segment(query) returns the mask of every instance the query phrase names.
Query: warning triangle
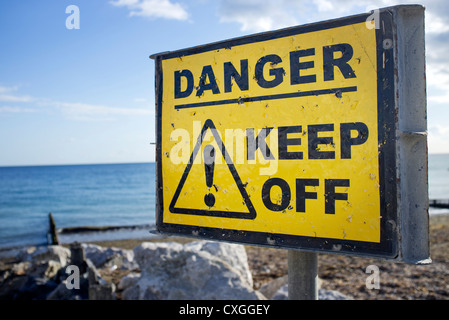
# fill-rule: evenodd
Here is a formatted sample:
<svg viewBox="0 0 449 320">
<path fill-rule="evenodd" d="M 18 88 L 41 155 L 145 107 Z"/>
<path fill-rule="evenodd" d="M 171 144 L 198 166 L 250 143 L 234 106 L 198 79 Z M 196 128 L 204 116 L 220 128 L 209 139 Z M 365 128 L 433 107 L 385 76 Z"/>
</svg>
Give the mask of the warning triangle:
<svg viewBox="0 0 449 320">
<path fill-rule="evenodd" d="M 169 207 L 170 213 L 209 216 L 242 219 L 256 219 L 256 212 L 237 171 L 212 120 L 207 119 L 198 137 L 194 148 Z M 203 139 L 206 135 L 208 129 L 215 139 L 214 143 L 210 143 L 202 148 Z M 202 165 L 193 166 L 196 158 L 202 149 L 205 158 L 200 162 Z M 219 182 L 214 185 L 213 180 L 222 180 L 229 181 L 224 186 Z M 214 179 L 217 174 L 222 178 Z M 202 176 L 202 180 L 198 181 L 198 176 Z M 220 166 L 216 162 L 222 163 Z M 223 157 L 218 160 L 217 157 Z"/>
</svg>

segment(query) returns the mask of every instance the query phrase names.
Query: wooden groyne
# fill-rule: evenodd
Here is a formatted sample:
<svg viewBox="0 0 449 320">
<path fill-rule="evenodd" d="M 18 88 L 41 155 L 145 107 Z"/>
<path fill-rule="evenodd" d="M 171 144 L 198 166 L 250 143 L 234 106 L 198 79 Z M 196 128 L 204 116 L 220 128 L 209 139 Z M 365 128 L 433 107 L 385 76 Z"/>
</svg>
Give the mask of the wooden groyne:
<svg viewBox="0 0 449 320">
<path fill-rule="evenodd" d="M 58 245 L 59 243 L 59 241 L 56 226 L 54 219 L 51 212 L 49 214 L 49 224 L 48 243 L 51 245 Z"/>
<path fill-rule="evenodd" d="M 429 205 L 430 207 L 439 208 L 445 208 L 449 209 L 449 199 L 432 199 L 434 200 L 429 200 Z"/>
</svg>

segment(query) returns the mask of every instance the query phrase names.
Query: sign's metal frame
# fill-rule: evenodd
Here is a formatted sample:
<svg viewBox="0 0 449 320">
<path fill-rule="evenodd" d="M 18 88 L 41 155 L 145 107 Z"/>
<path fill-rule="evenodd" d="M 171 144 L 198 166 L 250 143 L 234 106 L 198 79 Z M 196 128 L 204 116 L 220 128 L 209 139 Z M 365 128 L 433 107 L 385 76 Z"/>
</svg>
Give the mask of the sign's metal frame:
<svg viewBox="0 0 449 320">
<path fill-rule="evenodd" d="M 407 5 L 380 9 L 378 13 L 378 23 L 376 27 L 378 118 L 379 166 L 381 210 L 381 239 L 380 243 L 289 235 L 226 229 L 164 223 L 163 218 L 164 214 L 163 197 L 163 189 L 161 135 L 162 122 L 167 120 L 162 118 L 162 100 L 163 80 L 162 60 L 179 57 L 251 43 L 338 27 L 367 21 L 371 13 L 362 14 L 328 21 L 247 36 L 177 51 L 160 53 L 150 56 L 155 59 L 156 71 L 155 91 L 156 95 L 156 129 L 157 143 L 156 147 L 157 189 L 156 220 L 158 232 L 215 240 L 227 241 L 253 245 L 261 245 L 280 248 L 378 257 L 416 263 L 429 263 L 427 168 L 427 136 L 425 84 L 424 13 L 424 7 L 416 5 Z"/>
</svg>

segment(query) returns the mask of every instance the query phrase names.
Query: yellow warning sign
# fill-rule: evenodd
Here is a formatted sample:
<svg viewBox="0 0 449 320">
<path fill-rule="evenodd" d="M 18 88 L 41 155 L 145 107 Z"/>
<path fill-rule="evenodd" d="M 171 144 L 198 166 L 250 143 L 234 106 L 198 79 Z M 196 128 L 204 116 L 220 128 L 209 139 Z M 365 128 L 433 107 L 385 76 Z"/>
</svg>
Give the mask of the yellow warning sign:
<svg viewBox="0 0 449 320">
<path fill-rule="evenodd" d="M 156 59 L 157 69 L 158 151 L 158 228 L 162 231 L 204 234 L 210 238 L 227 239 L 252 243 L 251 238 L 269 238 L 279 246 L 284 241 L 312 241 L 315 247 L 322 246 L 315 241 L 352 245 L 360 243 L 380 244 L 382 236 L 382 202 L 379 157 L 384 131 L 379 131 L 379 125 L 386 123 L 378 115 L 378 67 L 386 62 L 380 60 L 379 39 L 374 28 L 368 28 L 363 18 L 358 18 L 288 29 L 158 55 Z"/>
</svg>

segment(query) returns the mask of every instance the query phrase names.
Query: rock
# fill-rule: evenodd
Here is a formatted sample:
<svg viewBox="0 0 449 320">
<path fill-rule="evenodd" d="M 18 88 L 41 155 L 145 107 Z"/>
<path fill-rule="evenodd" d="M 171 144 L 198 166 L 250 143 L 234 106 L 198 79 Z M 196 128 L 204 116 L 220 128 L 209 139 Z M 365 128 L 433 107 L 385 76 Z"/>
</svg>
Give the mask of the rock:
<svg viewBox="0 0 449 320">
<path fill-rule="evenodd" d="M 120 290 L 124 290 L 135 285 L 139 279 L 141 275 L 141 273 L 132 272 L 122 278 L 119 283 L 117 288 Z"/>
<path fill-rule="evenodd" d="M 0 284 L 0 298 L 5 299 L 22 300 L 43 299 L 58 286 L 59 280 L 58 276 L 62 267 L 62 263 L 66 264 L 70 253 L 64 248 L 57 246 L 51 246 L 49 247 L 31 247 L 25 248 L 17 252 L 18 256 L 22 257 L 24 261 L 12 265 L 10 271 Z"/>
<path fill-rule="evenodd" d="M 80 278 L 80 289 L 75 289 L 77 288 L 68 289 L 67 284 L 67 280 L 63 280 L 54 290 L 47 295 L 46 300 L 84 300 L 88 299 L 88 278 L 83 274 Z"/>
<path fill-rule="evenodd" d="M 90 244 L 77 245 L 70 250 L 60 246 L 28 247 L 3 255 L 10 256 L 15 261 L 22 258 L 22 263 L 17 263 L 10 269 L 2 269 L 3 280 L 0 284 L 0 298 L 13 299 L 53 299 L 62 300 L 85 299 L 115 299 L 115 285 L 102 279 L 96 268 L 117 268 L 131 270 L 138 269 L 140 264 L 141 273 L 131 273 L 120 281 L 119 290 L 123 290 L 122 299 L 232 299 L 245 300 L 264 299 L 263 295 L 252 289 L 252 278 L 249 268 L 245 249 L 241 245 L 203 241 L 196 241 L 184 245 L 177 243 L 144 243 L 138 247 L 134 251 L 116 248 L 107 248 Z M 67 265 L 84 263 L 87 268 L 85 273 L 80 274 L 80 289 L 68 289 L 68 280 L 69 274 L 65 272 Z"/>
<path fill-rule="evenodd" d="M 103 283 L 105 284 L 100 284 L 90 285 L 89 283 L 89 290 L 88 288 L 89 296 L 89 300 L 114 300 L 116 299 L 115 294 L 115 285 L 112 283 Z"/>
<path fill-rule="evenodd" d="M 274 297 L 278 291 L 278 290 L 282 288 L 283 286 L 288 284 L 288 275 L 285 275 L 285 276 L 277 278 L 264 284 L 259 290 L 259 292 L 263 294 L 267 299 L 282 300 L 284 299 L 274 299 Z M 320 278 L 317 278 L 317 286 L 320 291 L 322 281 Z M 283 291 L 279 294 L 284 295 Z M 286 291 L 285 295 L 288 295 L 288 292 Z"/>
<path fill-rule="evenodd" d="M 47 261 L 34 261 L 28 269 L 27 272 L 28 275 L 40 278 L 49 280 L 55 277 L 58 273 L 61 268 L 61 264 L 58 262 L 53 260 L 49 260 Z"/>
<path fill-rule="evenodd" d="M 58 285 L 57 283 L 51 280 L 44 278 L 29 276 L 27 281 L 24 286 L 21 287 L 18 293 L 18 296 L 14 299 L 19 300 L 42 300 L 46 299 L 47 295 L 55 289 Z"/>
<path fill-rule="evenodd" d="M 237 244 L 223 243 L 219 242 L 205 241 L 194 241 L 184 245 L 184 250 L 203 251 L 210 253 L 210 254 L 219 258 L 226 262 L 237 271 L 241 276 L 247 282 L 248 286 L 253 287 L 253 280 L 251 272 L 248 265 L 248 261 L 246 251 L 244 246 Z"/>
<path fill-rule="evenodd" d="M 89 300 L 115 300 L 116 298 L 115 294 L 116 286 L 112 283 L 107 282 L 103 279 L 93 263 L 90 259 L 86 259 L 85 263 L 87 267 L 88 283 L 88 294 Z"/>
<path fill-rule="evenodd" d="M 264 298 L 254 291 L 250 285 L 253 281 L 248 278 L 247 270 L 249 269 L 246 259 L 246 253 L 244 258 L 238 245 L 223 243 L 216 244 L 204 241 L 183 245 L 176 243 L 155 243 L 145 242 L 134 249 L 135 258 L 142 272 L 140 277 L 136 282 L 134 286 L 130 286 L 124 290 L 122 295 L 123 299 L 167 299 L 174 300 L 183 299 L 195 300 L 199 299 L 212 300 L 255 300 Z"/>
<path fill-rule="evenodd" d="M 0 270 L 0 287 L 1 287 L 1 284 L 7 279 L 11 276 L 11 269 L 7 268 L 8 269 L 4 268 L 6 269 Z M 2 266 L 0 266 L 0 269 L 1 269 Z"/>
<path fill-rule="evenodd" d="M 45 299 L 48 294 L 58 286 L 56 276 L 61 268 L 61 264 L 54 260 L 33 260 L 14 264 L 11 268 L 11 271 L 0 284 L 0 299 L 26 300 L 37 299 Z"/>
<path fill-rule="evenodd" d="M 74 299 L 73 298 L 73 289 L 68 289 L 66 285 L 66 281 L 65 280 L 59 284 L 54 290 L 47 295 L 46 300 L 76 300 Z"/>
<path fill-rule="evenodd" d="M 138 266 L 134 259 L 134 251 L 125 249 L 110 247 L 102 247 L 97 245 L 91 244 L 82 244 L 86 258 L 90 259 L 97 268 L 107 267 L 111 267 L 113 265 L 117 265 L 118 268 L 130 270 L 136 269 Z"/>
<path fill-rule="evenodd" d="M 102 279 L 93 262 L 86 258 L 83 245 L 76 243 L 71 245 L 71 250 L 58 245 L 37 247 L 30 247 L 2 252 L 2 257 L 8 260 L 8 266 L 4 263 L 0 265 L 0 299 L 19 300 L 41 299 L 60 300 L 89 299 L 87 298 L 106 300 L 115 299 L 115 285 Z M 90 255 L 99 263 L 103 265 L 113 263 L 115 268 L 118 264 L 123 268 L 137 268 L 137 263 L 133 260 L 134 256 L 133 251 L 113 248 L 104 248 L 97 246 L 87 245 Z M 66 272 L 68 265 L 76 271 Z M 80 285 L 73 288 L 73 283 L 68 284 L 69 280 Z"/>
<path fill-rule="evenodd" d="M 0 300 L 13 300 L 19 297 L 21 288 L 25 286 L 29 280 L 29 277 L 23 275 L 21 276 L 12 276 L 8 278 L 0 284 Z"/>
<path fill-rule="evenodd" d="M 35 260 L 39 260 L 46 261 L 51 260 L 59 262 L 62 266 L 66 266 L 69 261 L 70 257 L 70 250 L 61 246 L 57 245 L 53 245 L 49 246 L 41 246 L 37 247 L 33 246 L 15 249 L 0 251 L 0 259 L 14 259 L 21 262 L 25 262 Z"/>
<path fill-rule="evenodd" d="M 278 290 L 286 284 L 288 283 L 288 275 L 282 277 L 280 277 L 266 283 L 259 289 L 259 292 L 263 294 L 267 299 L 273 299 L 274 295 L 278 292 Z"/>
<path fill-rule="evenodd" d="M 275 294 L 273 295 L 271 299 L 274 300 L 288 300 L 288 284 L 289 283 L 285 284 L 277 290 Z"/>
<path fill-rule="evenodd" d="M 11 276 L 18 276 L 25 275 L 30 276 L 47 279 L 49 280 L 56 276 L 61 268 L 61 264 L 54 260 L 43 260 L 45 261 L 37 260 L 22 262 L 13 265 L 11 269 Z"/>
<path fill-rule="evenodd" d="M 43 278 L 25 275 L 20 276 L 13 276 L 7 279 L 5 282 L 0 285 L 0 300 L 38 300 L 45 299 L 48 294 L 56 288 L 58 284 L 54 281 Z"/>
<path fill-rule="evenodd" d="M 28 255 L 31 260 L 47 261 L 51 260 L 59 262 L 62 267 L 66 266 L 70 260 L 70 250 L 61 246 L 57 245 L 47 246 L 37 247 L 35 251 L 29 250 L 26 252 Z"/>
<path fill-rule="evenodd" d="M 352 300 L 352 298 L 345 295 L 337 291 L 331 290 L 319 289 L 318 292 L 318 300 Z M 274 300 L 288 300 L 288 284 L 285 284 L 280 288 L 272 298 Z"/>
<path fill-rule="evenodd" d="M 78 264 L 69 265 L 74 270 L 65 270 L 63 275 L 62 273 L 59 278 L 63 277 L 62 281 L 56 289 L 48 295 L 47 300 L 76 300 L 80 299 L 99 300 L 108 300 L 115 299 L 115 286 L 102 279 L 100 274 L 94 265 L 93 262 L 88 259 L 80 259 L 85 256 L 78 253 L 79 259 L 74 261 Z M 84 266 L 84 272 L 81 271 L 79 265 Z"/>
<path fill-rule="evenodd" d="M 100 274 L 97 269 L 93 263 L 90 259 L 87 259 L 86 263 L 87 267 L 88 281 L 89 286 L 99 284 L 102 279 Z"/>
<path fill-rule="evenodd" d="M 11 271 L 12 275 L 17 276 L 25 275 L 27 274 L 27 270 L 31 267 L 31 263 L 30 261 L 27 261 L 23 262 L 17 263 L 12 266 Z"/>
<path fill-rule="evenodd" d="M 328 290 L 320 289 L 319 292 L 319 300 L 352 300 L 354 299 L 337 291 L 333 290 Z"/>
</svg>

